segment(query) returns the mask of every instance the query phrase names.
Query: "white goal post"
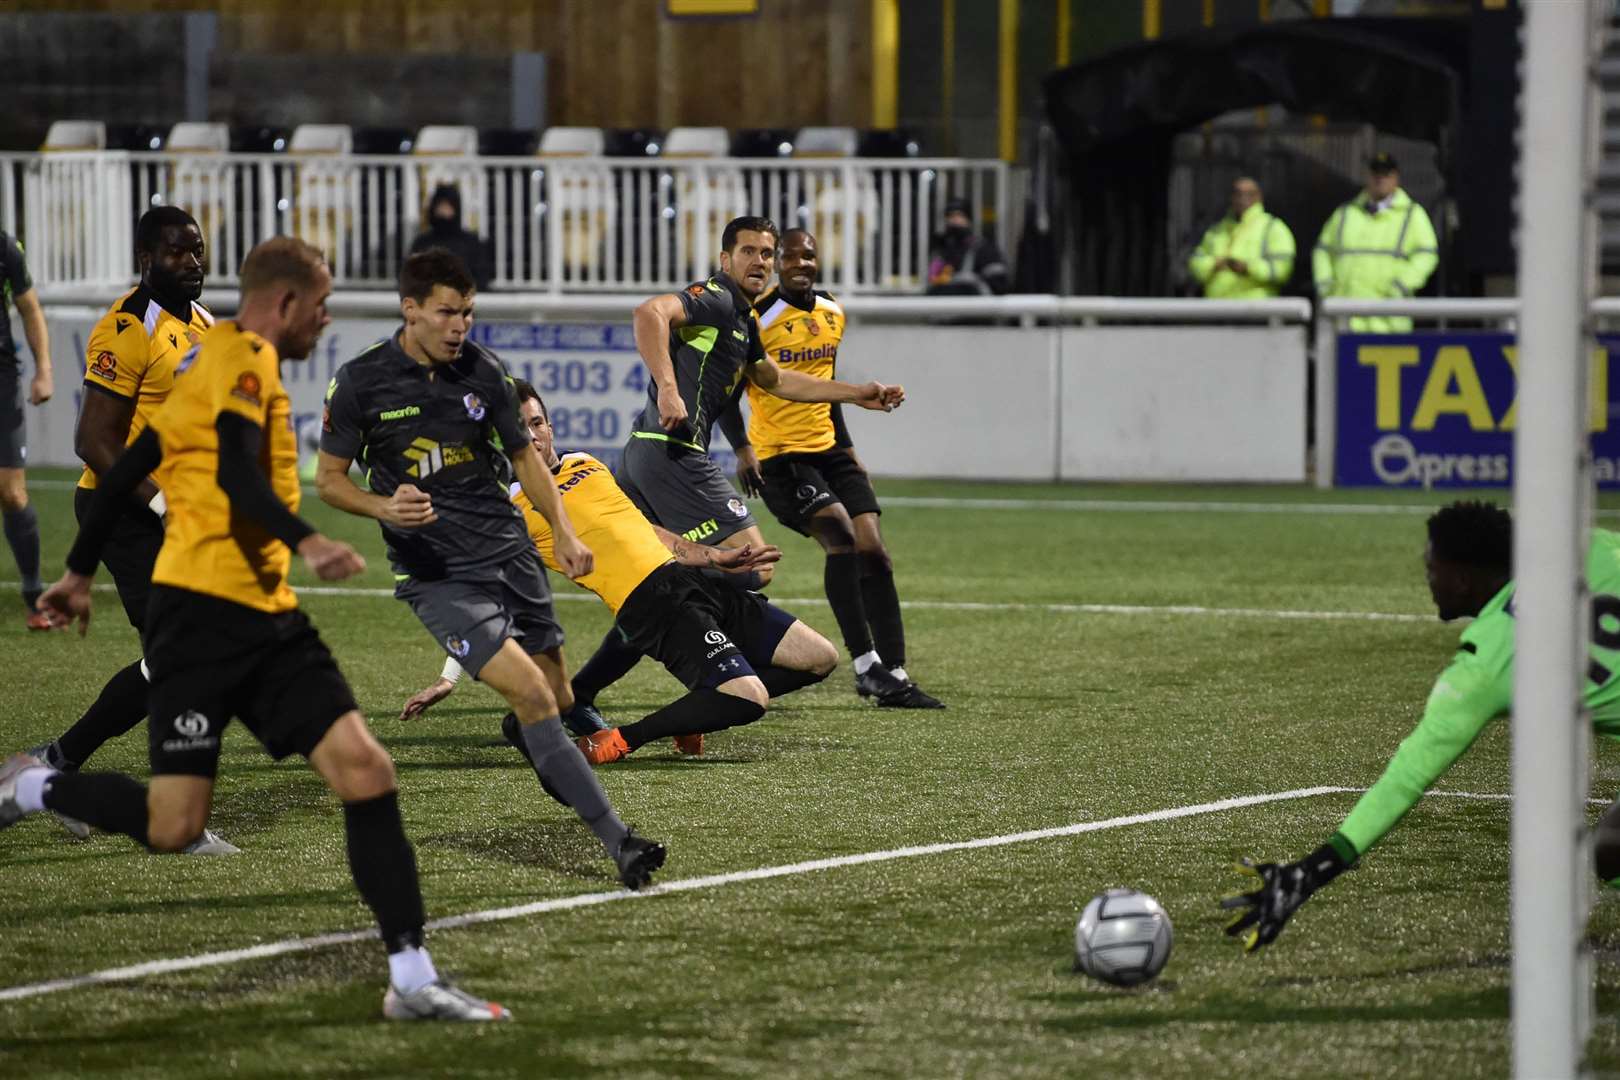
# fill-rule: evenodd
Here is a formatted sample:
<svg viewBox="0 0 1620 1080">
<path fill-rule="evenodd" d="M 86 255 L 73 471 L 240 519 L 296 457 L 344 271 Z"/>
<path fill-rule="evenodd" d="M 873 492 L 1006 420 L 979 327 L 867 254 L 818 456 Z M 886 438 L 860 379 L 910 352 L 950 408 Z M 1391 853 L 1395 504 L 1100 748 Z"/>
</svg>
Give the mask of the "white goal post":
<svg viewBox="0 0 1620 1080">
<path fill-rule="evenodd" d="M 1606 25 L 1604 0 L 1526 0 L 1524 80 L 1520 121 L 1518 275 L 1521 304 L 1518 426 L 1515 439 L 1516 662 L 1512 730 L 1512 1036 L 1514 1076 L 1527 1079 L 1578 1076 L 1591 1021 L 1592 980 L 1584 936 L 1592 892 L 1583 803 L 1587 792 L 1590 727 L 1581 701 L 1587 636 L 1585 557 L 1592 515 L 1586 408 L 1597 229 L 1589 201 L 1594 175 L 1598 99 L 1594 72 Z"/>
</svg>

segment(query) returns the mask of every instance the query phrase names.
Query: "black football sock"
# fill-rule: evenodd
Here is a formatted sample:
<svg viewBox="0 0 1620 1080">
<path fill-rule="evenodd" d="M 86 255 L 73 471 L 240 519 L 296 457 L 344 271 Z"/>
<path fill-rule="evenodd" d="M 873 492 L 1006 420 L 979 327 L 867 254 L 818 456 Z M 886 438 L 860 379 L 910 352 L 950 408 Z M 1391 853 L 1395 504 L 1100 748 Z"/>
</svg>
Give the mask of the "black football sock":
<svg viewBox="0 0 1620 1080">
<path fill-rule="evenodd" d="M 863 595 L 859 557 L 853 552 L 827 554 L 825 563 L 824 584 L 826 595 L 840 629 L 846 647 L 851 657 L 861 656 L 873 649 L 873 639 L 869 629 Z"/>
<path fill-rule="evenodd" d="M 904 667 L 905 662 L 905 639 L 900 605 L 891 569 L 878 558 L 865 557 L 861 585 L 867 618 L 871 628 L 877 650 L 886 668 Z"/>
<path fill-rule="evenodd" d="M 571 684 L 576 703 L 593 704 L 600 692 L 620 679 L 636 666 L 641 658 L 642 653 L 626 640 L 618 626 L 614 624 L 604 637 L 596 652 L 573 677 Z"/>
<path fill-rule="evenodd" d="M 43 590 L 40 574 L 40 554 L 41 546 L 36 511 L 30 504 L 20 509 L 3 511 L 3 532 L 14 556 L 20 575 L 24 602 L 32 611 L 33 603 Z"/>
<path fill-rule="evenodd" d="M 149 685 L 141 668 L 141 661 L 137 661 L 116 672 L 107 682 L 96 700 L 79 720 L 55 741 L 63 760 L 62 769 L 77 769 L 103 744 L 133 729 L 147 716 Z"/>
<path fill-rule="evenodd" d="M 766 583 L 758 571 L 750 571 L 743 573 L 735 573 L 713 568 L 706 568 L 700 571 L 706 578 L 729 586 L 747 591 L 757 591 L 763 589 Z"/>
<path fill-rule="evenodd" d="M 119 773 L 87 773 L 67 772 L 57 774 L 48 781 L 43 792 L 43 802 L 47 808 L 107 832 L 125 835 L 149 848 L 147 788 L 129 776 Z"/>
<path fill-rule="evenodd" d="M 764 684 L 771 698 L 776 698 L 807 686 L 823 681 L 827 675 L 812 671 L 798 670 L 775 666 L 768 666 L 756 670 L 756 674 Z"/>
<path fill-rule="evenodd" d="M 345 832 L 350 870 L 358 891 L 378 921 L 381 937 L 389 953 L 422 946 L 425 915 L 414 851 L 405 834 L 395 790 L 373 798 L 344 804 Z"/>
<path fill-rule="evenodd" d="M 554 717 L 522 727 L 522 733 L 543 786 L 556 798 L 574 810 L 600 840 L 610 857 L 615 856 L 628 830 L 614 811 L 604 791 L 587 761 L 576 745 L 568 739 L 559 720 Z"/>
<path fill-rule="evenodd" d="M 659 739 L 682 735 L 710 733 L 753 722 L 765 714 L 765 709 L 748 699 L 707 688 L 700 687 L 635 723 L 623 726 L 619 730 L 631 750 Z"/>
</svg>

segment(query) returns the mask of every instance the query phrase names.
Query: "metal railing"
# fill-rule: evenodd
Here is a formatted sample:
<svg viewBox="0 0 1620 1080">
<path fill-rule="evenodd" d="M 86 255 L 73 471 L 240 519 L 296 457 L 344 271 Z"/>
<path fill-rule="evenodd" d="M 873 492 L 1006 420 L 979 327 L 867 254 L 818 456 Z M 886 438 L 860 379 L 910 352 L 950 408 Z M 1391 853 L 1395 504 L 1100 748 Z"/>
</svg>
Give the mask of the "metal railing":
<svg viewBox="0 0 1620 1080">
<path fill-rule="evenodd" d="M 146 208 L 171 202 L 196 216 L 205 236 L 209 281 L 233 285 L 242 258 L 255 242 L 275 234 L 295 234 L 325 250 L 339 287 L 390 286 L 421 226 L 424 200 L 438 184 L 455 184 L 463 200 L 463 225 L 484 237 L 493 263 L 492 289 L 550 292 L 648 292 L 674 288 L 710 273 L 723 223 L 740 214 L 761 214 L 817 234 L 823 281 L 847 294 L 918 292 L 926 285 L 930 243 L 947 199 L 960 197 L 983 209 L 994 236 L 1006 247 L 1008 167 L 1000 161 L 948 159 L 782 159 L 479 158 L 327 155 L 185 154 L 109 151 L 0 155 L 0 226 L 25 241 L 36 280 L 46 285 L 118 286 L 134 279 L 133 223 Z"/>
</svg>

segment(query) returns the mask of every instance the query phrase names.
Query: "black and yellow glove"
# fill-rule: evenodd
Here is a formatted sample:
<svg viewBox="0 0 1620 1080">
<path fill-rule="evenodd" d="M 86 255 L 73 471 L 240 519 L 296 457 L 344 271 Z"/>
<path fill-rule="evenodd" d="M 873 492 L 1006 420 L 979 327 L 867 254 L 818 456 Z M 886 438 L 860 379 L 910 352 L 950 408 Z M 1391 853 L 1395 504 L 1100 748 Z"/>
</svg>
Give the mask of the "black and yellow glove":
<svg viewBox="0 0 1620 1080">
<path fill-rule="evenodd" d="M 1274 941 L 1295 911 L 1312 895 L 1351 865 L 1332 844 L 1323 846 L 1302 860 L 1287 864 L 1261 863 L 1245 858 L 1238 866 L 1239 871 L 1258 880 L 1259 886 L 1251 891 L 1230 895 L 1221 901 L 1221 908 L 1238 910 L 1224 930 L 1228 936 L 1243 937 L 1245 952 L 1252 953 Z"/>
</svg>

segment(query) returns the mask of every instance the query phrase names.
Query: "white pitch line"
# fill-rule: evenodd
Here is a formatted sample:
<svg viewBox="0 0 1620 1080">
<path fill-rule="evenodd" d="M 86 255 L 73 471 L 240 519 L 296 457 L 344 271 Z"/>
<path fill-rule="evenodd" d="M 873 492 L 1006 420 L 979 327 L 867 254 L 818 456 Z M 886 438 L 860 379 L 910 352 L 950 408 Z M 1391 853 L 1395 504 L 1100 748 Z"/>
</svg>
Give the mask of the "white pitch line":
<svg viewBox="0 0 1620 1080">
<path fill-rule="evenodd" d="M 1001 612 L 1036 612 L 1060 614 L 1091 614 L 1141 616 L 1207 616 L 1289 620 L 1424 623 L 1435 621 L 1433 614 L 1240 608 L 1228 608 L 1192 605 L 1123 605 L 1117 604 L 993 602 L 909 600 L 901 602 L 902 609 Z M 295 592 L 305 595 L 329 597 L 393 598 L 393 589 L 332 586 L 296 586 Z M 825 596 L 773 598 L 773 603 L 786 608 L 829 605 Z M 553 599 L 563 602 L 599 602 L 594 595 L 582 592 L 554 593 Z M 114 585 L 102 583 L 91 586 L 97 592 L 115 592 Z M 0 582 L 0 588 L 15 590 L 21 587 L 18 582 Z"/>
<path fill-rule="evenodd" d="M 579 895 L 440 918 L 426 923 L 427 930 L 442 930 L 684 892 L 704 890 L 734 884 L 901 859 L 1001 846 L 1178 819 L 1264 804 L 1357 790 L 1334 786 L 1319 786 L 1275 793 L 1237 797 L 1090 822 L 969 840 L 906 847 L 677 880 L 636 892 L 620 890 Z M 57 992 L 308 951 L 377 938 L 375 928 L 292 939 L 245 948 L 142 963 L 0 990 L 0 1001 L 19 1000 Z"/>
</svg>

